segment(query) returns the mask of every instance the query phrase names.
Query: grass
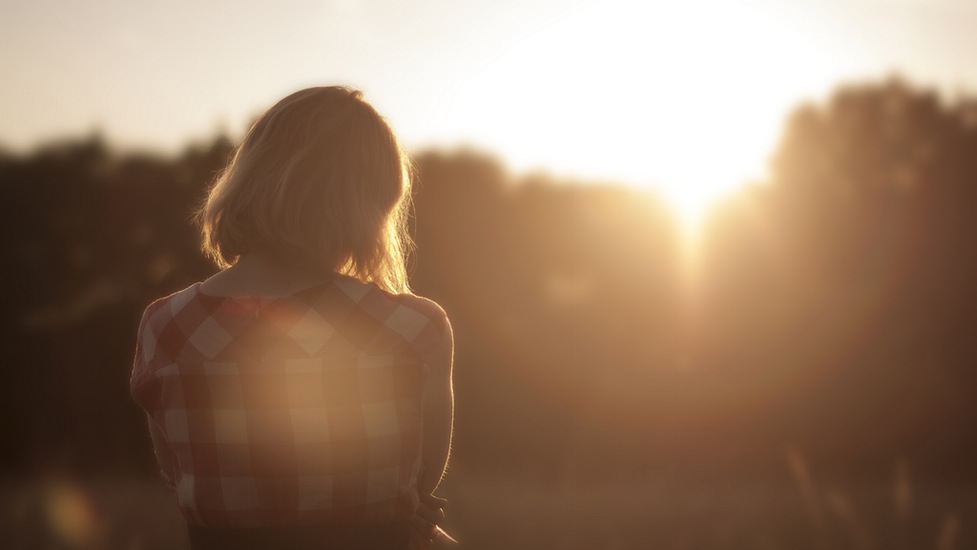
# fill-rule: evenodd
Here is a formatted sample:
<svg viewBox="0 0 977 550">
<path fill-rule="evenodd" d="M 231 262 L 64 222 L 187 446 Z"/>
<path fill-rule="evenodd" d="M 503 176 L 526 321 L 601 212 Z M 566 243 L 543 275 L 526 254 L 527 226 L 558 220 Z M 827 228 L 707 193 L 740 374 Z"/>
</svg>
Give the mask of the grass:
<svg viewBox="0 0 977 550">
<path fill-rule="evenodd" d="M 695 550 L 704 549 L 811 550 L 963 550 L 977 546 L 972 526 L 977 504 L 977 494 L 969 487 L 928 485 L 915 480 L 906 462 L 896 462 L 889 480 L 883 483 L 840 483 L 818 477 L 799 451 L 787 451 L 786 467 L 763 480 L 693 478 L 645 480 L 599 484 L 570 479 L 557 483 L 518 482 L 507 476 L 476 476 L 455 470 L 443 489 L 449 501 L 447 529 L 461 541 L 458 550 L 505 549 L 630 549 Z M 186 548 L 183 524 L 172 496 L 155 480 L 106 478 L 95 480 L 50 479 L 43 481 L 8 480 L 0 486 L 0 528 L 5 549 L 86 549 L 175 550 Z"/>
</svg>

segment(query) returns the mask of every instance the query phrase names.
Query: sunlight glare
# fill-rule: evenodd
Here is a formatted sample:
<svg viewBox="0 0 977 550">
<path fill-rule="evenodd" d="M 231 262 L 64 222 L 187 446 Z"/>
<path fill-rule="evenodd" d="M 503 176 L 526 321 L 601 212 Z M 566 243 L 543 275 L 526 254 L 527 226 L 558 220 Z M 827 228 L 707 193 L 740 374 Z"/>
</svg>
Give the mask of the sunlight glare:
<svg viewBox="0 0 977 550">
<path fill-rule="evenodd" d="M 747 4 L 728 0 L 691 0 L 686 2 L 597 3 L 586 6 L 528 36 L 472 78 L 455 108 L 477 113 L 478 123 L 498 151 L 517 169 L 547 169 L 557 173 L 653 188 L 666 197 L 687 229 L 698 225 L 713 203 L 749 180 L 762 179 L 767 155 L 776 143 L 783 115 L 801 96 L 832 81 L 824 52 L 812 48 L 801 36 L 766 13 Z"/>
</svg>

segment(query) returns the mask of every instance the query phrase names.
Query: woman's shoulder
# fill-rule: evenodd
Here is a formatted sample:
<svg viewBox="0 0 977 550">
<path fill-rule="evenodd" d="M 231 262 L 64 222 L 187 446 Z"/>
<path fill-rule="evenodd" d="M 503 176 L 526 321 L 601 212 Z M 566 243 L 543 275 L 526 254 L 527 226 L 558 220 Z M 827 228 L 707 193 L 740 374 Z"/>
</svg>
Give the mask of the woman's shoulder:
<svg viewBox="0 0 977 550">
<path fill-rule="evenodd" d="M 414 294 L 399 294 L 394 296 L 403 306 L 410 308 L 436 323 L 442 323 L 447 321 L 448 315 L 441 305 L 432 299 L 422 296 Z"/>
<path fill-rule="evenodd" d="M 167 327 L 173 324 L 175 319 L 179 323 L 178 316 L 185 315 L 184 310 L 197 293 L 198 282 L 180 291 L 158 298 L 150 303 L 144 310 L 138 330 L 131 384 L 134 389 L 152 376 L 152 369 L 151 365 L 159 363 L 159 359 L 167 357 L 165 348 Z"/>
<path fill-rule="evenodd" d="M 167 310 L 176 312 L 182 309 L 200 294 L 200 283 L 197 282 L 185 288 L 155 299 L 146 308 L 146 314 L 158 314 Z"/>
<path fill-rule="evenodd" d="M 144 322 L 165 317 L 169 317 L 185 308 L 189 303 L 199 296 L 199 292 L 200 282 L 196 282 L 186 288 L 158 298 L 152 301 L 144 310 L 143 317 Z"/>
<path fill-rule="evenodd" d="M 447 313 L 441 305 L 432 299 L 412 293 L 393 293 L 380 289 L 377 285 L 365 283 L 350 278 L 338 280 L 339 287 L 363 309 L 380 322 L 411 340 L 425 341 L 431 339 L 439 339 L 446 330 L 450 330 L 450 324 Z"/>
<path fill-rule="evenodd" d="M 447 314 L 440 304 L 429 298 L 414 294 L 397 294 L 392 297 L 398 303 L 398 307 L 393 310 L 386 321 L 387 325 L 408 338 L 412 342 L 414 347 L 423 354 L 427 354 L 439 348 L 445 341 L 449 342 L 453 339 L 451 325 Z"/>
<path fill-rule="evenodd" d="M 351 277 L 340 277 L 336 279 L 336 284 L 344 294 L 362 306 L 374 309 L 397 311 L 410 310 L 433 321 L 447 320 L 447 314 L 440 304 L 429 298 L 412 293 L 393 293 L 382 289 L 374 283 L 366 283 Z"/>
</svg>

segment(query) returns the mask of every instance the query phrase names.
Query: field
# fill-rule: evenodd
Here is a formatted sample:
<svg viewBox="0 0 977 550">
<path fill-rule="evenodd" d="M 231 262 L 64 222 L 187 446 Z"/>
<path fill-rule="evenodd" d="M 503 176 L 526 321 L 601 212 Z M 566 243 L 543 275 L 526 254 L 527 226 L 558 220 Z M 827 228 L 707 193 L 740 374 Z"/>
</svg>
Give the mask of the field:
<svg viewBox="0 0 977 550">
<path fill-rule="evenodd" d="M 759 549 L 958 550 L 977 547 L 977 537 L 972 529 L 977 511 L 977 493 L 970 487 L 914 483 L 900 468 L 889 482 L 855 484 L 816 483 L 801 461 L 770 475 L 768 480 L 668 479 L 605 483 L 564 482 L 541 484 L 500 477 L 486 478 L 455 471 L 442 492 L 450 501 L 446 526 L 466 550 L 489 549 L 654 549 L 675 550 L 722 549 Z M 81 483 L 62 479 L 39 483 L 9 480 L 3 485 L 1 526 L 5 549 L 70 549 L 173 550 L 186 548 L 184 525 L 171 495 L 157 481 L 142 479 L 99 479 Z"/>
</svg>

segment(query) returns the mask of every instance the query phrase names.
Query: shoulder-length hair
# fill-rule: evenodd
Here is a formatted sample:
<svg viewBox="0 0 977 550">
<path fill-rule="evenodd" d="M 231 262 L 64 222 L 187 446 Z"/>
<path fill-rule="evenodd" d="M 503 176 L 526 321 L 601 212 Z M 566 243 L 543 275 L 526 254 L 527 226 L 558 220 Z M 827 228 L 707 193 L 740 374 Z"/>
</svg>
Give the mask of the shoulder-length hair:
<svg viewBox="0 0 977 550">
<path fill-rule="evenodd" d="M 317 87 L 298 91 L 281 100 L 256 120 L 222 172 L 218 175 L 197 217 L 202 230 L 202 250 L 222 268 L 235 264 L 242 255 L 253 252 L 272 254 L 286 262 L 321 271 L 351 276 L 394 293 L 409 292 L 405 262 L 412 245 L 407 230 L 410 195 L 410 164 L 389 124 L 362 98 L 361 92 L 342 87 Z"/>
</svg>

